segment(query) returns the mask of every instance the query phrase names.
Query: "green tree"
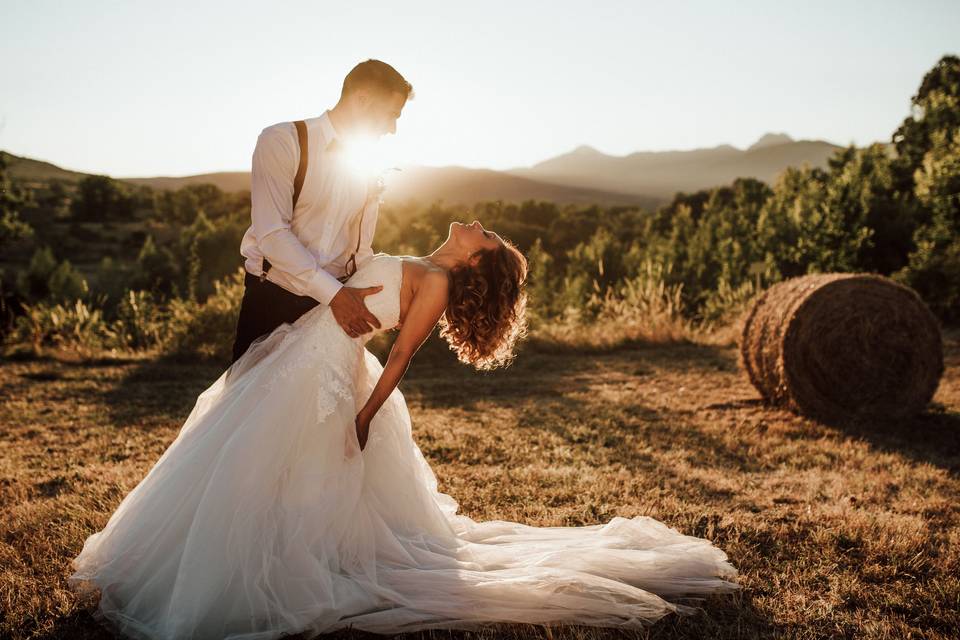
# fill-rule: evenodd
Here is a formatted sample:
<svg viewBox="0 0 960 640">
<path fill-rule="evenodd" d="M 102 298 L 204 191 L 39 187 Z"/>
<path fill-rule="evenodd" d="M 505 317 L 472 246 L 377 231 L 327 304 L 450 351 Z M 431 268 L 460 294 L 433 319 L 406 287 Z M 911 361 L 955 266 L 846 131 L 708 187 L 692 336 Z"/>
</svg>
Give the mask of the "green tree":
<svg viewBox="0 0 960 640">
<path fill-rule="evenodd" d="M 126 265 L 110 256 L 103 256 L 99 263 L 93 287 L 98 293 L 104 295 L 109 304 L 114 304 L 122 301 L 131 285 L 130 266 Z"/>
<path fill-rule="evenodd" d="M 960 57 L 945 54 L 924 77 L 917 92 L 911 99 L 911 113 L 891 136 L 898 156 L 895 166 L 898 191 L 909 194 L 913 191 L 914 175 L 921 167 L 927 152 L 931 150 L 935 132 L 946 132 L 949 136 L 960 128 Z"/>
<path fill-rule="evenodd" d="M 192 225 L 198 214 L 202 212 L 210 220 L 218 222 L 223 219 L 239 212 L 245 214 L 243 217 L 249 220 L 249 195 L 225 193 L 214 184 L 202 183 L 188 185 L 176 190 L 162 190 L 154 192 L 152 198 L 153 218 L 163 224 Z"/>
<path fill-rule="evenodd" d="M 763 248 L 762 262 L 774 281 L 806 274 L 816 261 L 819 250 L 815 233 L 820 218 L 828 175 L 823 169 L 807 167 L 797 168 L 790 167 L 780 174 L 773 187 L 772 193 L 762 208 L 757 225 L 758 240 Z"/>
<path fill-rule="evenodd" d="M 816 261 L 820 270 L 862 270 L 888 275 L 903 266 L 912 247 L 911 237 L 917 224 L 908 203 L 895 193 L 892 163 L 882 144 L 874 144 L 864 149 L 856 149 L 852 146 L 835 154 L 829 161 L 831 169 L 826 185 L 825 197 L 820 206 L 824 208 L 821 242 L 822 256 Z"/>
<path fill-rule="evenodd" d="M 85 278 L 66 260 L 58 262 L 49 246 L 43 246 L 36 249 L 26 270 L 19 273 L 17 280 L 17 290 L 22 298 L 30 301 L 51 300 L 57 302 L 65 302 L 83 297 L 89 290 Z"/>
<path fill-rule="evenodd" d="M 71 198 L 70 191 L 62 179 L 52 179 L 36 198 L 38 207 L 48 212 L 56 219 L 62 219 L 70 216 L 70 209 L 69 205 Z"/>
<path fill-rule="evenodd" d="M 909 264 L 894 277 L 916 289 L 937 315 L 948 322 L 960 322 L 960 134 L 949 135 L 944 131 L 938 131 L 932 136 L 932 147 L 925 155 L 921 166 L 915 173 L 916 195 L 920 203 L 932 213 L 930 223 L 918 228 L 914 238 L 916 249 L 909 257 Z"/>
<path fill-rule="evenodd" d="M 539 237 L 532 245 L 526 254 L 528 265 L 527 289 L 530 302 L 529 309 L 531 313 L 531 326 L 542 320 L 542 315 L 562 312 L 556 308 L 555 284 L 552 275 L 552 267 L 553 259 L 543 248 Z"/>
<path fill-rule="evenodd" d="M 625 251 L 622 241 L 604 226 L 600 226 L 587 240 L 579 243 L 566 253 L 567 258 L 560 302 L 562 306 L 589 307 L 589 300 L 603 296 L 607 289 L 625 276 L 624 264 L 622 259 Z"/>
<path fill-rule="evenodd" d="M 148 235 L 137 257 L 137 266 L 131 279 L 130 286 L 135 289 L 153 291 L 167 297 L 175 295 L 179 292 L 178 282 L 180 274 L 175 257 L 168 248 L 157 245 L 152 235 Z"/>
<path fill-rule="evenodd" d="M 0 153 L 0 248 L 4 247 L 7 243 L 33 236 L 33 229 L 21 219 L 19 214 L 20 210 L 28 201 L 28 197 L 23 190 L 12 184 L 7 175 L 6 170 L 7 165 L 4 154 Z"/>
<path fill-rule="evenodd" d="M 107 176 L 101 175 L 90 175 L 81 180 L 78 185 L 78 194 L 71 204 L 71 213 L 79 221 L 101 221 L 105 222 L 130 219 L 134 208 L 134 203 L 123 184 Z"/>
<path fill-rule="evenodd" d="M 713 189 L 703 207 L 694 232 L 686 241 L 689 265 L 684 284 L 684 296 L 695 310 L 699 308 L 722 279 L 734 287 L 750 277 L 750 266 L 763 258 L 764 248 L 759 240 L 757 230 L 763 206 L 772 193 L 770 189 L 764 182 L 751 178 L 740 178 L 735 180 L 732 186 Z"/>
<path fill-rule="evenodd" d="M 57 262 L 51 249 L 48 245 L 37 248 L 32 255 L 26 271 L 22 271 L 18 274 L 17 283 L 18 293 L 24 298 L 31 301 L 36 301 L 45 298 L 49 292 L 48 284 L 51 276 L 57 267 Z"/>
<path fill-rule="evenodd" d="M 48 281 L 49 298 L 56 302 L 68 302 L 83 298 L 89 293 L 89 288 L 86 280 L 79 271 L 74 268 L 68 260 L 64 259 L 52 272 Z"/>
<path fill-rule="evenodd" d="M 215 282 L 237 271 L 242 265 L 243 258 L 239 253 L 239 246 L 249 221 L 238 216 L 225 217 L 215 225 L 201 209 L 192 224 L 182 229 L 177 247 L 177 255 L 181 263 L 187 266 L 181 274 L 181 284 L 191 300 L 203 301 L 213 292 Z"/>
</svg>

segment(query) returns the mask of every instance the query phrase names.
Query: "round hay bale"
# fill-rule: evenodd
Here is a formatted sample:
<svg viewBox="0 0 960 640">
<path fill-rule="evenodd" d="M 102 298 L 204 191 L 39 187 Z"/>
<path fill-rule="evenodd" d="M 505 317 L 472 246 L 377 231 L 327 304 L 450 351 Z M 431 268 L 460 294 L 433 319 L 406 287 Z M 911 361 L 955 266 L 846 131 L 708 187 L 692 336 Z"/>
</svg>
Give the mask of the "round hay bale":
<svg viewBox="0 0 960 640">
<path fill-rule="evenodd" d="M 777 283 L 761 294 L 746 314 L 739 345 L 741 361 L 751 381 L 767 402 L 828 423 L 843 423 L 851 420 L 901 418 L 919 414 L 932 399 L 944 370 L 942 340 L 938 321 L 915 291 L 881 275 L 867 273 L 828 273 L 805 275 Z"/>
</svg>

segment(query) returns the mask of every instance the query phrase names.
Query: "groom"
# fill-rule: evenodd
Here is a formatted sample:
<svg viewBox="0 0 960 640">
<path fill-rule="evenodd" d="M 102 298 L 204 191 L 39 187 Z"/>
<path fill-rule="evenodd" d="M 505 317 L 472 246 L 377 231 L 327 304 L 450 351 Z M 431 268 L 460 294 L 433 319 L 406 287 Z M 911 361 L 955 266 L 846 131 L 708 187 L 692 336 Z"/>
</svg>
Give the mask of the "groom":
<svg viewBox="0 0 960 640">
<path fill-rule="evenodd" d="M 380 290 L 382 286 L 356 288 L 341 284 L 372 256 L 371 243 L 379 210 L 379 193 L 368 194 L 369 179 L 349 169 L 343 158 L 345 139 L 350 136 L 379 136 L 396 131 L 396 122 L 407 99 L 413 96 L 412 87 L 392 66 L 372 58 L 355 66 L 345 77 L 339 102 L 320 116 L 304 120 L 307 164 L 296 203 L 293 207 L 295 177 L 300 169 L 300 143 L 294 122 L 282 122 L 266 127 L 259 135 L 252 157 L 251 188 L 251 224 L 241 240 L 240 252 L 245 258 L 246 275 L 231 364 L 241 357 L 253 341 L 284 323 L 291 323 L 319 303 L 329 305 L 337 322 L 347 334 L 354 338 L 380 325 L 364 304 L 364 297 Z"/>
</svg>

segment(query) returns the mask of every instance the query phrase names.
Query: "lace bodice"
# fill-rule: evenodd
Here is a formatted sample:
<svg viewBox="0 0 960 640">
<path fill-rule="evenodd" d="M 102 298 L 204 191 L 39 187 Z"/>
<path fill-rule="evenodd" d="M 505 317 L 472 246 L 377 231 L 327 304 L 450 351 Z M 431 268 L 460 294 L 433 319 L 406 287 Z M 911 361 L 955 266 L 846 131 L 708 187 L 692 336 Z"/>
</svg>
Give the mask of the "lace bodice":
<svg viewBox="0 0 960 640">
<path fill-rule="evenodd" d="M 381 324 L 380 328 L 367 333 L 362 337 L 365 342 L 377 334 L 394 328 L 399 324 L 400 308 L 400 298 L 403 269 L 403 257 L 378 252 L 368 261 L 346 282 L 346 286 L 360 288 L 379 285 L 383 286 L 382 290 L 363 299 L 371 313 L 377 317 Z"/>
</svg>

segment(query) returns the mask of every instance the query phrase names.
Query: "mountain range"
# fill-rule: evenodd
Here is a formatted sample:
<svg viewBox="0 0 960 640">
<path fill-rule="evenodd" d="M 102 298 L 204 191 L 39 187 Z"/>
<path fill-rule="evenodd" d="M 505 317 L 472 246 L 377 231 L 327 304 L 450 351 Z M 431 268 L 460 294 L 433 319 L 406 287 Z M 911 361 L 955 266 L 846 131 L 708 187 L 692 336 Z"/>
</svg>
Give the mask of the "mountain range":
<svg viewBox="0 0 960 640">
<path fill-rule="evenodd" d="M 688 192 L 731 183 L 736 177 L 754 177 L 771 184 L 786 167 L 804 165 L 825 167 L 830 156 L 841 147 L 822 140 L 794 140 L 785 134 L 767 133 L 745 150 L 728 145 L 691 150 L 637 152 L 622 156 L 609 155 L 585 145 L 531 166 L 501 171 L 450 166 L 443 167 L 411 166 L 390 175 L 384 200 L 396 203 L 412 200 L 427 203 L 439 200 L 470 205 L 481 200 L 521 201 L 531 199 L 580 204 L 631 205 L 653 208 L 670 199 L 678 191 Z M 221 172 L 178 177 L 119 178 L 122 182 L 147 185 L 157 189 L 176 189 L 189 184 L 213 183 L 225 191 L 248 190 L 250 183 L 250 172 Z M 11 178 L 30 181 L 55 178 L 74 182 L 88 174 L 66 170 L 49 163 L 1 152 L 7 162 L 7 171 Z"/>
<path fill-rule="evenodd" d="M 784 169 L 791 166 L 798 167 L 804 164 L 824 168 L 830 155 L 842 147 L 820 140 L 794 140 L 785 134 L 766 134 L 745 150 L 728 145 L 684 151 L 637 152 L 622 156 L 607 155 L 589 146 L 580 146 L 572 151 L 525 168 L 512 169 L 509 174 L 554 184 L 645 195 L 656 198 L 669 199 L 678 191 L 689 192 L 711 187 L 730 184 L 736 177 L 753 177 L 771 184 Z"/>
</svg>

